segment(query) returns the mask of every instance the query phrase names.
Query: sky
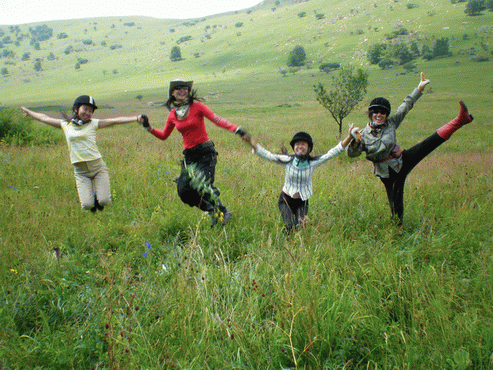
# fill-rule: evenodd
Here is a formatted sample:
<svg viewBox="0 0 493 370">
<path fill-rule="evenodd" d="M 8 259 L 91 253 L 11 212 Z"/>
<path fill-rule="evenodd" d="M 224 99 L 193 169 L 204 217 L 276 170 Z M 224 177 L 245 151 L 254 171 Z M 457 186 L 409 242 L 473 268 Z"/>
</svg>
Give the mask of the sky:
<svg viewBox="0 0 493 370">
<path fill-rule="evenodd" d="M 124 0 L 89 0 L 79 1 L 57 0 L 0 0 L 0 25 L 15 25 L 48 21 L 87 18 L 114 16 L 147 16 L 165 19 L 179 19 L 198 18 L 225 12 L 245 9 L 258 4 L 263 0 L 150 0 L 146 1 Z"/>
</svg>

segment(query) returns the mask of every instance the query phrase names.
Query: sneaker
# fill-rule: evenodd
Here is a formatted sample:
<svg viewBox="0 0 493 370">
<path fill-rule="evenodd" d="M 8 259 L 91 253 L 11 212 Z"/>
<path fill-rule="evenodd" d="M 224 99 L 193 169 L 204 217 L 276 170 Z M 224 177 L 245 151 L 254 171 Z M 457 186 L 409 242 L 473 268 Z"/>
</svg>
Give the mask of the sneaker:
<svg viewBox="0 0 493 370">
<path fill-rule="evenodd" d="M 222 222 L 224 226 L 225 225 L 228 223 L 232 216 L 232 211 L 225 209 L 225 211 L 223 213 L 223 218 Z"/>
<path fill-rule="evenodd" d="M 104 210 L 104 206 L 100 204 L 99 203 L 97 198 L 95 194 L 94 197 L 94 205 L 91 209 L 91 212 L 95 213 L 97 210 L 102 211 Z"/>
</svg>

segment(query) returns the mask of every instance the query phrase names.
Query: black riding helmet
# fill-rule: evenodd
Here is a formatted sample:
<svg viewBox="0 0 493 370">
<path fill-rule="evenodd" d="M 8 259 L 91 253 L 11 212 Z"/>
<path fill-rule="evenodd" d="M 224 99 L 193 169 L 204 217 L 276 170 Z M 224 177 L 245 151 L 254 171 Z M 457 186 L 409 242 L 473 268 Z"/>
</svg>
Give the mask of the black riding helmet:
<svg viewBox="0 0 493 370">
<path fill-rule="evenodd" d="M 81 95 L 75 99 L 73 106 L 73 111 L 77 113 L 80 106 L 83 105 L 88 105 L 92 107 L 95 111 L 98 108 L 93 97 L 88 95 Z"/>
<path fill-rule="evenodd" d="M 294 151 L 294 144 L 297 142 L 303 141 L 308 143 L 309 148 L 309 152 L 311 152 L 313 148 L 313 142 L 312 138 L 308 133 L 304 132 L 300 132 L 296 133 L 290 142 L 290 144 Z"/>
<path fill-rule="evenodd" d="M 371 111 L 374 109 L 381 109 L 386 111 L 387 116 L 390 114 L 391 110 L 391 106 L 390 102 L 386 99 L 382 97 L 376 97 L 371 101 L 368 109 Z"/>
</svg>

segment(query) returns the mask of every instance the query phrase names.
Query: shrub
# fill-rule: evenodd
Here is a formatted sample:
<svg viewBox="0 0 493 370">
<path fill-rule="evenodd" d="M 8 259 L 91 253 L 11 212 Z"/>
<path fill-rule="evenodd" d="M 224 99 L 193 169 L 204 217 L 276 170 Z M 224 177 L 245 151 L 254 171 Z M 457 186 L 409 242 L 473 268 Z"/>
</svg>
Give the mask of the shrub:
<svg viewBox="0 0 493 370">
<path fill-rule="evenodd" d="M 475 56 L 471 58 L 471 61 L 478 62 L 482 62 L 489 61 L 489 57 L 484 55 L 478 56 L 480 55 L 476 56 Z"/>
<path fill-rule="evenodd" d="M 290 53 L 288 57 L 288 60 L 287 65 L 290 67 L 294 67 L 301 66 L 305 64 L 306 55 L 305 51 L 303 47 L 299 45 L 297 45 Z"/>
<path fill-rule="evenodd" d="M 306 16 L 306 12 L 304 11 L 300 12 L 296 15 L 300 18 L 302 18 Z"/>
<path fill-rule="evenodd" d="M 171 61 L 178 61 L 182 60 L 181 51 L 181 49 L 177 46 L 173 46 L 170 53 L 170 57 Z"/>
<path fill-rule="evenodd" d="M 94 42 L 90 39 L 85 39 L 81 41 L 83 42 L 82 43 L 86 45 L 90 45 Z"/>
<path fill-rule="evenodd" d="M 325 18 L 325 15 L 322 13 L 317 13 L 315 16 L 317 20 L 320 20 Z"/>
<path fill-rule="evenodd" d="M 235 27 L 239 28 L 243 26 L 243 22 L 237 22 L 235 25 Z"/>
<path fill-rule="evenodd" d="M 42 145 L 51 144 L 60 141 L 62 137 L 58 131 L 45 126 L 32 126 L 32 119 L 23 119 L 20 110 L 0 108 L 0 142 L 13 145 Z"/>
<path fill-rule="evenodd" d="M 29 31 L 33 37 L 36 41 L 43 41 L 47 40 L 52 37 L 53 33 L 53 29 L 44 24 L 44 25 L 39 26 L 39 25 L 34 28 L 30 27 Z"/>
<path fill-rule="evenodd" d="M 443 37 L 436 40 L 433 49 L 433 57 L 437 58 L 438 57 L 447 57 L 452 55 L 452 54 L 449 50 L 449 39 L 444 37 Z"/>
<path fill-rule="evenodd" d="M 414 61 L 410 61 L 404 64 L 403 65 L 403 69 L 408 73 L 413 71 L 417 69 L 417 66 L 415 62 Z"/>
<path fill-rule="evenodd" d="M 389 34 L 385 35 L 388 40 L 391 40 L 400 36 L 409 34 L 409 31 L 405 28 L 401 26 L 394 30 Z"/>
<path fill-rule="evenodd" d="M 378 66 L 382 69 L 387 69 L 393 65 L 394 63 L 391 59 L 387 58 L 383 58 L 385 59 L 380 60 L 378 64 Z"/>
<path fill-rule="evenodd" d="M 183 36 L 179 38 L 176 42 L 178 44 L 188 41 L 192 39 L 192 36 L 188 35 L 189 36 Z"/>
<path fill-rule="evenodd" d="M 34 66 L 34 70 L 38 71 L 38 72 L 42 70 L 42 68 L 41 59 L 40 61 L 39 59 L 35 61 Z"/>
<path fill-rule="evenodd" d="M 464 11 L 467 15 L 471 16 L 475 16 L 480 15 L 482 11 L 486 9 L 485 5 L 484 4 L 484 0 L 469 0 Z"/>
<path fill-rule="evenodd" d="M 378 43 L 370 46 L 367 53 L 367 59 L 369 60 L 370 64 L 378 64 L 382 58 L 383 54 L 387 48 L 386 44 L 382 43 Z"/>
<path fill-rule="evenodd" d="M 336 69 L 340 68 L 340 63 L 334 62 L 326 62 L 328 63 L 323 63 L 319 66 L 319 70 L 323 71 L 327 73 L 328 73 L 333 70 Z"/>
</svg>

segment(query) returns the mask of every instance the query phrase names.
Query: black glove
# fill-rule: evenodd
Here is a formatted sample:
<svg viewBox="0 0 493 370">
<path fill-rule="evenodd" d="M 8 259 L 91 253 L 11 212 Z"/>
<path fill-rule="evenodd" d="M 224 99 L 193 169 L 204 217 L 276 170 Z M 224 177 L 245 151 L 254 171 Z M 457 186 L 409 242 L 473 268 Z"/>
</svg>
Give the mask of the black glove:
<svg viewBox="0 0 493 370">
<path fill-rule="evenodd" d="M 146 115 L 142 115 L 143 121 L 143 127 L 146 129 L 150 127 L 149 120 L 147 116 Z"/>
<path fill-rule="evenodd" d="M 243 136 L 247 134 L 246 131 L 245 131 L 240 127 L 237 128 L 235 133 L 239 135 L 239 136 L 243 138 Z"/>
</svg>

